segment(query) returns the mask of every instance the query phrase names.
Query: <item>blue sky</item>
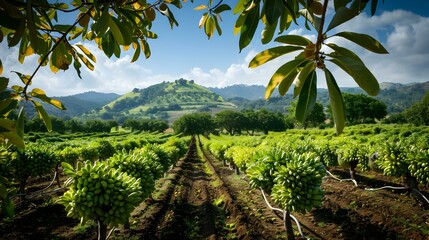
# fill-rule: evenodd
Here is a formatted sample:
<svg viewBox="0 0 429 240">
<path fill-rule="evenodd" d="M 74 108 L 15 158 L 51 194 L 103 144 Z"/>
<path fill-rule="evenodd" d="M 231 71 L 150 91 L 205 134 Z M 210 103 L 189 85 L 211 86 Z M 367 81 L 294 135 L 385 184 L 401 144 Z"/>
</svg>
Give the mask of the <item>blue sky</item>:
<svg viewBox="0 0 429 240">
<path fill-rule="evenodd" d="M 238 37 L 233 35 L 233 26 L 237 17 L 230 12 L 223 12 L 221 25 L 223 30 L 223 36 L 214 35 L 209 41 L 202 29 L 198 29 L 198 23 L 203 11 L 194 11 L 194 7 L 208 2 L 195 0 L 194 3 L 186 2 L 183 9 L 171 8 L 180 25 L 171 30 L 167 19 L 159 14 L 152 29 L 159 37 L 149 42 L 152 52 L 151 59 L 145 59 L 142 54 L 137 62 L 129 64 L 133 51 L 126 52 L 119 59 L 114 57 L 108 59 L 93 43 L 83 42 L 98 58 L 94 71 L 82 70 L 83 79 L 79 79 L 73 69 L 55 74 L 47 68 L 42 69 L 35 78 L 33 86 L 44 89 L 51 96 L 64 96 L 89 91 L 125 93 L 135 88 L 144 88 L 163 81 L 173 81 L 179 78 L 190 79 L 204 86 L 223 87 L 235 84 L 253 84 L 266 85 L 277 68 L 292 57 L 282 57 L 255 69 L 247 68 L 249 62 L 257 53 L 274 44 L 264 46 L 260 42 L 260 33 L 262 29 L 258 29 L 251 44 L 239 54 Z M 337 31 L 351 31 L 368 34 L 380 40 L 390 53 L 389 55 L 379 55 L 371 53 L 342 39 L 333 38 L 332 41 L 342 46 L 349 47 L 361 57 L 380 82 L 390 82 L 405 83 L 429 81 L 429 68 L 426 63 L 429 58 L 429 0 L 406 1 L 402 0 L 385 0 L 384 4 L 380 1 L 376 16 L 372 17 L 362 14 L 350 22 L 339 27 Z M 12 83 L 20 82 L 16 76 L 10 73 L 10 70 L 18 71 L 29 74 L 35 69 L 37 57 L 29 57 L 22 66 L 17 60 L 17 48 L 8 49 L 4 41 L 0 45 L 0 56 L 5 69 L 3 75 L 11 78 Z M 341 86 L 356 86 L 353 80 L 346 74 L 333 66 L 328 66 Z M 314 41 L 315 33 L 306 31 L 303 24 L 289 28 L 288 34 L 304 34 Z M 325 87 L 324 78 L 319 77 L 318 87 Z M 331 16 L 333 12 L 329 9 Z"/>
</svg>

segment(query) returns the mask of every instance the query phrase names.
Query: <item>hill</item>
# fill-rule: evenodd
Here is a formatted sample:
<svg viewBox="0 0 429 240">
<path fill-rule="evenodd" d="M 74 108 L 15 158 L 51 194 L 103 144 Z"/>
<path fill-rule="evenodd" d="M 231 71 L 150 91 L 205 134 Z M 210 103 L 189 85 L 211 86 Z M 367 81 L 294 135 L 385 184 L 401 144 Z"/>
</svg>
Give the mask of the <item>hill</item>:
<svg viewBox="0 0 429 240">
<path fill-rule="evenodd" d="M 235 108 L 235 105 L 225 101 L 221 96 L 208 90 L 192 81 L 188 81 L 183 79 L 180 79 L 173 82 L 164 82 L 142 89 L 135 89 L 131 92 L 125 94 L 113 101 L 107 104 L 100 109 L 95 109 L 82 117 L 87 118 L 96 118 L 121 120 L 127 118 L 161 118 L 169 121 L 173 121 L 181 115 L 192 112 L 205 111 L 215 112 L 227 108 Z"/>
<path fill-rule="evenodd" d="M 101 107 L 108 103 L 113 101 L 121 95 L 114 93 L 102 93 L 92 91 L 88 92 L 82 93 L 79 94 L 61 97 L 52 97 L 62 102 L 67 109 L 66 111 L 60 110 L 56 108 L 51 105 L 43 103 L 42 104 L 49 115 L 53 115 L 59 117 L 63 117 L 67 116 L 72 117 L 76 117 L 85 113 Z M 26 110 L 27 116 L 31 117 L 35 115 L 36 113 L 32 105 L 26 104 Z"/>
<path fill-rule="evenodd" d="M 207 88 L 217 93 L 229 101 L 235 104 L 241 108 L 254 108 L 252 109 L 266 108 L 275 111 L 283 112 L 286 106 L 286 109 L 293 100 L 291 95 L 292 87 L 284 97 L 278 95 L 277 90 L 273 92 L 273 96 L 267 101 L 263 99 L 265 90 L 265 86 L 259 85 L 245 86 L 247 85 L 235 85 L 222 88 Z M 407 84 L 391 83 L 385 82 L 380 84 L 380 93 L 375 98 L 382 101 L 386 104 L 388 113 L 396 113 L 401 112 L 411 106 L 416 102 L 420 101 L 429 89 L 429 80 L 428 82 Z M 319 88 L 318 91 L 317 101 L 326 106 L 329 103 L 328 90 Z M 342 92 L 351 93 L 353 94 L 364 93 L 364 91 L 357 87 L 349 87 L 345 88 L 341 88 Z"/>
</svg>

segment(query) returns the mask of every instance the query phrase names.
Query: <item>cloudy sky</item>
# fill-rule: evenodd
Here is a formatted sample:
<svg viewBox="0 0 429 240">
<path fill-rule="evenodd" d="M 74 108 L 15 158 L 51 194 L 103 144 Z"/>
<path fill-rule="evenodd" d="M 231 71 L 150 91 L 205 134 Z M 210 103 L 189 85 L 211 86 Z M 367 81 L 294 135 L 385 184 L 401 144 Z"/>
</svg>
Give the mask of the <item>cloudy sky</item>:
<svg viewBox="0 0 429 240">
<path fill-rule="evenodd" d="M 214 35 L 210 41 L 198 27 L 199 20 L 203 12 L 192 10 L 204 1 L 195 0 L 193 4 L 189 2 L 184 4 L 184 9 L 172 9 L 180 25 L 171 31 L 167 19 L 158 15 L 152 30 L 158 34 L 158 38 L 149 42 L 152 52 L 151 59 L 145 59 L 142 55 L 138 61 L 130 64 L 133 52 L 129 51 L 122 54 L 121 58 L 108 58 L 93 43 L 87 42 L 82 43 L 98 58 L 93 72 L 83 68 L 81 80 L 72 67 L 67 71 L 54 74 L 46 67 L 39 71 L 33 81 L 33 87 L 41 88 L 50 96 L 64 96 L 88 91 L 109 92 L 123 94 L 135 88 L 144 88 L 163 81 L 173 81 L 180 78 L 192 80 L 201 85 L 211 87 L 223 87 L 236 84 L 253 84 L 266 85 L 274 72 L 290 58 L 282 57 L 260 67 L 253 69 L 247 67 L 250 60 L 259 52 L 274 45 L 261 45 L 259 28 L 252 43 L 240 53 L 238 46 L 239 37 L 233 35 L 233 26 L 237 17 L 230 12 L 223 12 L 221 25 L 223 30 L 223 36 Z M 376 16 L 371 17 L 365 13 L 338 28 L 336 31 L 350 31 L 369 34 L 380 41 L 390 53 L 386 55 L 380 55 L 369 52 L 343 39 L 333 38 L 330 41 L 349 48 L 359 55 L 380 82 L 408 83 L 429 81 L 429 69 L 427 61 L 429 60 L 429 1 L 425 0 L 404 1 L 400 0 L 387 0 L 383 5 L 380 1 Z M 30 75 L 37 66 L 37 56 L 27 57 L 24 64 L 20 64 L 17 59 L 17 48 L 8 48 L 4 40 L 0 45 L 0 55 L 4 68 L 3 76 L 9 77 L 13 85 L 21 82 L 11 71 L 16 71 Z M 341 86 L 357 86 L 351 78 L 335 66 L 328 66 Z M 306 31 L 303 25 L 290 27 L 289 34 L 303 34 L 315 41 L 314 33 Z M 319 73 L 318 87 L 326 87 L 322 74 Z M 332 8 L 328 13 L 332 16 Z"/>
</svg>

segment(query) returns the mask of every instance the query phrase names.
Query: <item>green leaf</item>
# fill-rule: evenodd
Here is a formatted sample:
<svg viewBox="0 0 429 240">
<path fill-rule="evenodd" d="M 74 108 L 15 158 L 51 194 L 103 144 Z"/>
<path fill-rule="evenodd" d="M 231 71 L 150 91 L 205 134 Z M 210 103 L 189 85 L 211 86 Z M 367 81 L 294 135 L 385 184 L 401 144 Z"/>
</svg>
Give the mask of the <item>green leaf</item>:
<svg viewBox="0 0 429 240">
<path fill-rule="evenodd" d="M 215 24 L 216 29 L 220 37 L 221 34 L 222 36 L 222 30 L 220 26 L 218 21 L 217 16 L 213 16 Z"/>
<path fill-rule="evenodd" d="M 371 0 L 371 15 L 374 16 L 376 11 L 378 0 Z"/>
<path fill-rule="evenodd" d="M 116 44 L 111 33 L 108 34 L 107 34 L 101 39 L 101 43 L 102 49 L 108 58 L 109 58 L 113 55 L 114 51 L 114 45 Z"/>
<path fill-rule="evenodd" d="M 339 7 L 336 11 L 325 33 L 334 28 L 350 20 L 359 14 L 358 12 L 351 10 L 348 8 L 344 6 L 343 7 Z"/>
<path fill-rule="evenodd" d="M 231 10 L 231 7 L 229 5 L 225 4 L 223 4 L 219 5 L 216 9 L 215 8 L 213 12 L 217 14 L 219 14 L 225 11 L 227 11 Z"/>
<path fill-rule="evenodd" d="M 16 132 L 16 125 L 15 121 L 5 118 L 0 118 L 0 127 L 9 131 Z"/>
<path fill-rule="evenodd" d="M 315 68 L 315 64 L 313 61 L 309 61 L 304 67 L 300 73 L 297 80 L 294 90 L 294 98 L 298 96 L 300 93 L 304 85 L 306 80 L 307 80 L 309 75 L 313 72 Z"/>
<path fill-rule="evenodd" d="M 304 48 L 295 46 L 277 46 L 279 47 L 275 47 L 267 49 L 263 51 L 258 54 L 250 61 L 249 66 L 250 68 L 254 68 L 266 63 L 267 62 L 272 60 L 276 58 L 294 51 L 301 50 L 305 49 Z"/>
<path fill-rule="evenodd" d="M 277 28 L 278 23 L 278 19 L 274 24 L 271 25 L 267 23 L 261 34 L 261 41 L 263 44 L 267 44 L 267 43 L 271 42 L 272 39 Z"/>
<path fill-rule="evenodd" d="M 211 15 L 209 15 L 204 25 L 205 32 L 208 38 L 209 39 L 210 39 L 214 32 L 215 28 L 215 21 L 213 16 Z"/>
<path fill-rule="evenodd" d="M 66 162 L 61 162 L 61 167 L 62 165 L 63 169 L 65 169 L 69 170 L 74 171 L 74 169 L 72 165 Z"/>
<path fill-rule="evenodd" d="M 293 71 L 291 72 L 280 82 L 279 87 L 279 94 L 282 96 L 284 96 L 287 92 L 295 79 L 299 72 L 297 68 L 296 71 Z"/>
<path fill-rule="evenodd" d="M 6 197 L 4 200 L 1 204 L 1 208 L 4 215 L 9 218 L 13 218 L 15 214 L 15 207 L 14 203 L 11 199 Z"/>
<path fill-rule="evenodd" d="M 382 44 L 375 39 L 370 36 L 366 34 L 362 34 L 351 32 L 341 32 L 334 35 L 332 36 L 337 36 L 342 37 L 351 41 L 366 49 L 375 53 L 383 54 L 387 54 L 388 52 L 382 45 Z"/>
<path fill-rule="evenodd" d="M 33 100 L 32 99 L 32 103 L 33 103 L 35 108 L 38 113 L 40 118 L 44 121 L 45 126 L 46 126 L 48 131 L 51 132 L 52 130 L 52 126 L 51 119 L 47 113 L 44 108 L 40 103 Z"/>
<path fill-rule="evenodd" d="M 125 25 L 120 23 L 116 18 L 112 17 L 110 17 L 109 20 L 109 24 L 110 30 L 114 37 L 114 38 L 119 45 L 127 45 L 131 44 L 132 40 L 131 38 L 131 34 L 129 32 L 128 34 L 125 32 L 127 28 Z"/>
<path fill-rule="evenodd" d="M 24 106 L 22 106 L 19 112 L 18 117 L 16 123 L 16 130 L 19 137 L 24 138 L 24 127 L 25 113 Z"/>
<path fill-rule="evenodd" d="M 25 75 L 21 73 L 15 71 L 11 71 L 15 73 L 16 73 L 21 80 L 25 85 L 31 85 L 31 82 L 29 82 L 31 77 L 30 75 Z"/>
<path fill-rule="evenodd" d="M 279 18 L 283 12 L 284 10 L 283 0 L 266 0 L 264 4 L 265 14 L 268 24 L 273 25 Z"/>
<path fill-rule="evenodd" d="M 334 63 L 350 75 L 362 89 L 366 91 L 369 95 L 376 96 L 380 90 L 378 82 L 375 77 L 363 63 L 352 58 L 347 57 L 343 56 L 337 56 L 329 60 Z"/>
<path fill-rule="evenodd" d="M 340 47 L 333 43 L 329 43 L 325 45 L 329 46 L 332 50 L 333 48 L 334 52 L 330 53 L 329 56 L 334 57 L 340 55 L 355 59 L 356 60 L 362 62 L 362 61 L 355 53 L 348 49 L 341 47 Z"/>
<path fill-rule="evenodd" d="M 341 92 L 332 73 L 326 68 L 324 70 L 329 94 L 331 109 L 332 107 L 333 117 L 334 121 L 337 135 L 341 134 L 342 133 L 345 126 L 345 117 L 344 104 Z"/>
<path fill-rule="evenodd" d="M 111 16 L 109 12 L 109 8 L 107 7 L 105 8 L 104 9 L 102 13 L 101 11 L 101 16 L 97 18 L 95 22 L 92 26 L 93 26 L 93 30 L 96 35 L 104 35 L 106 32 L 109 26 Z"/>
<path fill-rule="evenodd" d="M 281 43 L 294 45 L 305 46 L 312 43 L 313 42 L 303 36 L 297 35 L 284 35 L 276 38 L 274 41 Z"/>
<path fill-rule="evenodd" d="M 4 77 L 0 77 L 0 92 L 4 91 L 7 87 L 9 83 L 9 79 Z M 1 61 L 0 63 L 1 65 Z"/>
<path fill-rule="evenodd" d="M 3 202 L 3 198 L 4 200 L 7 196 L 7 189 L 5 185 L 3 185 L 0 181 L 0 198 Z"/>
<path fill-rule="evenodd" d="M 236 14 L 244 11 L 246 6 L 249 1 L 247 0 L 239 0 L 235 6 L 233 10 L 233 14 Z"/>
<path fill-rule="evenodd" d="M 294 19 L 293 16 L 288 9 L 289 8 L 285 8 L 285 9 L 282 14 L 280 18 L 279 30 L 279 34 L 283 33 L 283 32 L 289 28 L 291 24 Z"/>
<path fill-rule="evenodd" d="M 282 81 L 286 80 L 291 81 L 290 84 L 286 83 L 285 84 L 286 86 L 291 84 L 292 83 L 294 79 L 292 79 L 288 78 L 288 75 L 293 74 L 297 75 L 298 69 L 298 67 L 304 63 L 310 60 L 306 59 L 297 59 L 289 62 L 288 62 L 280 67 L 273 75 L 270 80 L 268 85 L 267 85 L 265 93 L 265 99 L 268 99 L 271 95 L 274 90 Z M 288 87 L 286 90 L 287 91 Z"/>
<path fill-rule="evenodd" d="M 1 132 L 0 135 L 1 135 L 5 138 L 8 139 L 8 144 L 12 144 L 21 149 L 23 149 L 25 148 L 25 144 L 23 140 L 17 133 L 13 132 Z"/>
<path fill-rule="evenodd" d="M 151 56 L 151 52 L 150 47 L 147 41 L 142 40 L 142 49 L 145 54 L 145 57 L 148 58 Z"/>
<path fill-rule="evenodd" d="M 239 41 L 239 47 L 240 51 L 250 44 L 251 40 L 252 40 L 258 25 L 260 16 L 259 11 L 260 8 L 258 4 L 257 6 L 253 7 L 250 11 L 246 13 L 246 18 L 241 28 L 240 36 Z"/>
<path fill-rule="evenodd" d="M 308 76 L 306 80 L 299 96 L 299 98 L 296 109 L 296 119 L 301 122 L 304 122 L 305 118 L 312 110 L 315 104 L 317 95 L 317 75 L 315 71 L 313 70 Z"/>
<path fill-rule="evenodd" d="M 353 0 L 334 0 L 334 8 L 336 12 L 340 7 L 345 7 Z"/>
<path fill-rule="evenodd" d="M 135 51 L 131 60 L 131 62 L 135 62 L 139 57 L 141 52 L 140 45 L 138 42 L 139 41 L 137 41 L 133 43 L 133 46 L 135 46 Z"/>
<path fill-rule="evenodd" d="M 52 99 L 47 96 L 46 95 L 44 91 L 38 88 L 34 88 L 31 92 L 29 92 L 30 95 L 39 99 L 56 107 L 61 110 L 66 110 L 65 106 L 59 101 L 54 99 Z"/>
</svg>

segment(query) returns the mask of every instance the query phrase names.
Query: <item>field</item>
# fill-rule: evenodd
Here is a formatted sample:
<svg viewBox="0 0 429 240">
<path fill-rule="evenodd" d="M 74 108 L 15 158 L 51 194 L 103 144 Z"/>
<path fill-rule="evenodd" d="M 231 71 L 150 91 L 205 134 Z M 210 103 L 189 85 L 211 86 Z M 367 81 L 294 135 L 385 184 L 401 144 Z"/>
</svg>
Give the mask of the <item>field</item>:
<svg viewBox="0 0 429 240">
<path fill-rule="evenodd" d="M 198 141 L 192 141 L 186 154 L 171 167 L 155 183 L 155 188 L 151 195 L 139 204 L 131 213 L 128 228 L 121 225 L 113 230 L 111 239 L 286 239 L 286 233 L 282 215 L 268 207 L 259 189 L 251 187 L 251 179 L 242 172 L 238 174 L 234 173 L 234 166 L 231 159 L 224 161 L 210 152 L 208 143 L 232 138 L 224 136 L 211 136 L 211 139 L 201 138 L 204 145 L 200 146 Z M 387 176 L 372 170 L 358 170 L 355 178 L 358 186 L 349 181 L 338 181 L 331 177 L 324 177 L 321 184 L 324 194 L 320 206 L 313 208 L 306 213 L 291 212 L 299 221 L 304 237 L 312 239 L 429 239 L 429 211 L 410 191 L 386 189 L 371 191 L 365 189 L 386 186 L 404 186 L 404 177 Z M 15 219 L 2 219 L 0 223 L 0 239 L 97 239 L 97 224 L 93 220 L 80 225 L 77 219 L 68 218 L 64 206 L 57 203 L 56 199 L 67 190 L 58 187 L 54 184 L 39 195 L 28 195 L 23 201 L 17 200 L 17 213 Z M 43 189 L 51 182 L 52 174 L 41 177 L 30 178 L 27 184 L 26 192 L 30 194 Z M 338 178 L 350 178 L 349 170 L 339 166 L 330 166 L 329 171 Z M 313 135 L 308 131 L 298 131 L 287 134 L 280 134 L 281 138 L 294 136 Z M 429 198 L 429 189 L 423 184 L 418 185 L 422 194 Z M 278 139 L 278 135 L 271 134 L 267 136 L 258 136 L 251 139 Z M 345 133 L 356 137 L 357 131 L 366 131 L 364 126 Z M 294 223 L 294 233 L 297 238 L 302 237 Z M 60 179 L 63 183 L 68 178 L 60 170 Z M 331 132 L 317 130 L 320 135 L 329 136 Z M 269 199 L 270 203 L 277 207 L 273 200 Z M 237 137 L 232 141 L 239 142 Z M 161 143 L 166 141 L 156 140 Z M 425 134 L 425 130 L 419 130 Z"/>
</svg>

